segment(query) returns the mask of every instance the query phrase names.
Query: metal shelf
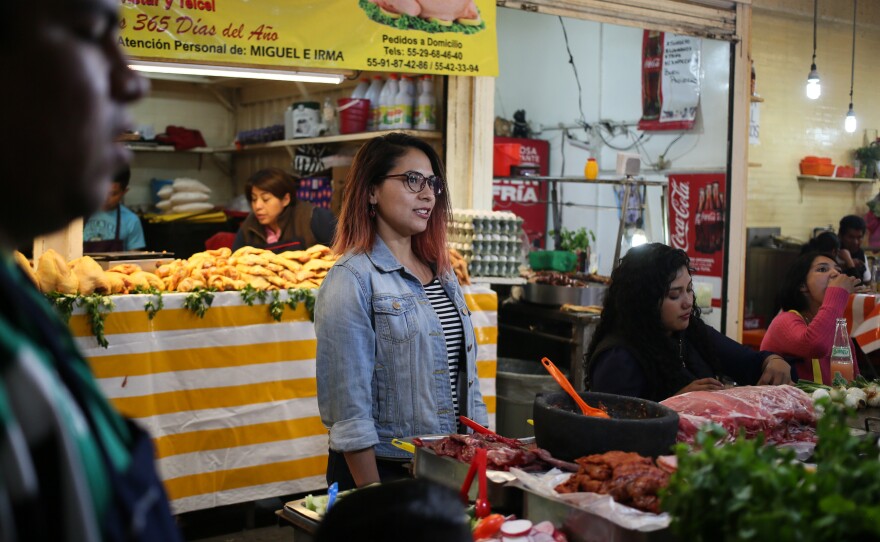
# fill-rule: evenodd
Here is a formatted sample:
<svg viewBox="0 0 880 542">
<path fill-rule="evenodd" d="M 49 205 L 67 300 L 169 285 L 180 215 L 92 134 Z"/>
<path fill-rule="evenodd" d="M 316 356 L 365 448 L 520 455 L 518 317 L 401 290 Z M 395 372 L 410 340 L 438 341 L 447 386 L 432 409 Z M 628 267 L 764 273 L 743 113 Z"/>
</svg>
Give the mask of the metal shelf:
<svg viewBox="0 0 880 542">
<path fill-rule="evenodd" d="M 558 232 L 562 229 L 559 220 L 562 204 L 558 199 L 556 187 L 558 183 L 569 183 L 587 185 L 600 185 L 623 186 L 624 190 L 622 201 L 614 258 L 615 266 L 620 259 L 621 244 L 625 227 L 625 221 L 628 208 L 630 191 L 643 186 L 659 186 L 662 190 L 661 207 L 664 241 L 668 244 L 669 238 L 667 206 L 669 186 L 668 181 L 654 181 L 629 177 L 622 178 L 599 178 L 592 181 L 580 176 L 510 176 L 508 177 L 494 177 L 498 180 L 517 181 L 533 181 L 546 182 L 550 184 L 550 204 L 554 229 Z"/>
<path fill-rule="evenodd" d="M 799 181 L 822 181 L 844 183 L 842 182 L 851 183 L 874 183 L 876 179 L 862 178 L 833 177 L 806 175 L 798 175 L 797 177 Z"/>
</svg>

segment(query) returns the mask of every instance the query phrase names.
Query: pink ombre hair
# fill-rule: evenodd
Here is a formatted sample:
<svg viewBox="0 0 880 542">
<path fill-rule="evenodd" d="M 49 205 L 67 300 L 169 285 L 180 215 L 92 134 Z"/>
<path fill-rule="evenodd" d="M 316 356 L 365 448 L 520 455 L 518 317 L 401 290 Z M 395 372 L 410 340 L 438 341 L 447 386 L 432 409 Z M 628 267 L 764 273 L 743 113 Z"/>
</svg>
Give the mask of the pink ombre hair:
<svg viewBox="0 0 880 542">
<path fill-rule="evenodd" d="M 372 250 L 376 234 L 376 222 L 369 217 L 369 197 L 371 188 L 385 182 L 385 177 L 394 167 L 398 159 L 412 148 L 422 151 L 430 161 L 434 174 L 443 179 L 444 191 L 436 197 L 436 202 L 425 231 L 412 237 L 413 252 L 425 262 L 434 265 L 438 273 L 449 272 L 451 268 L 446 242 L 446 225 L 451 212 L 443 165 L 435 149 L 423 140 L 403 133 L 392 133 L 385 136 L 372 139 L 358 150 L 346 181 L 344 198 L 333 245 L 334 252 L 341 254 L 349 251 L 366 252 Z"/>
</svg>

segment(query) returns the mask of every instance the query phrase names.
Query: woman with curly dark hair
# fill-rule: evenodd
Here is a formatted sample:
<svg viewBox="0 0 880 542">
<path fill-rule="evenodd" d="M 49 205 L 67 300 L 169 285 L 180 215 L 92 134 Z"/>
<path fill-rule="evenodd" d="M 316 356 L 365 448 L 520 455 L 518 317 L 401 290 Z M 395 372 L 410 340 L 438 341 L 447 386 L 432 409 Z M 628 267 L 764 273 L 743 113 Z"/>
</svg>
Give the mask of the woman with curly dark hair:
<svg viewBox="0 0 880 542">
<path fill-rule="evenodd" d="M 726 337 L 703 322 L 695 302 L 689 258 L 685 252 L 659 243 L 654 243 L 631 249 L 612 274 L 610 286 L 606 294 L 602 317 L 586 353 L 585 386 L 592 391 L 634 396 L 657 401 L 685 392 L 718 390 L 723 388 L 722 380 L 726 378 L 741 384 L 783 384 L 791 382 L 792 369 L 781 357 L 770 352 L 756 352 Z"/>
</svg>

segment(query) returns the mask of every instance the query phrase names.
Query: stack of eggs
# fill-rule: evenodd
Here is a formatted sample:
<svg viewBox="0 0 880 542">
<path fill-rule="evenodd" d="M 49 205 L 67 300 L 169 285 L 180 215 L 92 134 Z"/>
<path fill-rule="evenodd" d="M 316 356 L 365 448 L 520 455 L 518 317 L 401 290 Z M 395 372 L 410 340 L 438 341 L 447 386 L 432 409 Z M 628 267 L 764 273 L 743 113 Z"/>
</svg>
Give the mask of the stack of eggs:
<svg viewBox="0 0 880 542">
<path fill-rule="evenodd" d="M 453 220 L 449 222 L 447 234 L 450 248 L 458 250 L 468 262 L 471 276 L 514 277 L 519 275 L 519 268 L 523 261 L 522 219 L 511 212 L 496 211 L 466 210 L 453 210 Z"/>
</svg>

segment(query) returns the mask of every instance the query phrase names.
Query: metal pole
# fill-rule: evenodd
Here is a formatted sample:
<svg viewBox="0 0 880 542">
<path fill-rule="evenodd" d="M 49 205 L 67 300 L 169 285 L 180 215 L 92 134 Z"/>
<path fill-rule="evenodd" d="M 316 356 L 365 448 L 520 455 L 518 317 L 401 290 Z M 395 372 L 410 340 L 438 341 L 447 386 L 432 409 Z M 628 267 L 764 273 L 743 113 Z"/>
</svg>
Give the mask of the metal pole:
<svg viewBox="0 0 880 542">
<path fill-rule="evenodd" d="M 630 194 L 632 187 L 632 181 L 628 177 L 624 182 L 624 191 L 623 200 L 621 203 L 621 213 L 614 258 L 612 265 L 612 270 L 616 269 L 619 264 L 621 248 L 621 244 L 623 235 Z"/>
</svg>

